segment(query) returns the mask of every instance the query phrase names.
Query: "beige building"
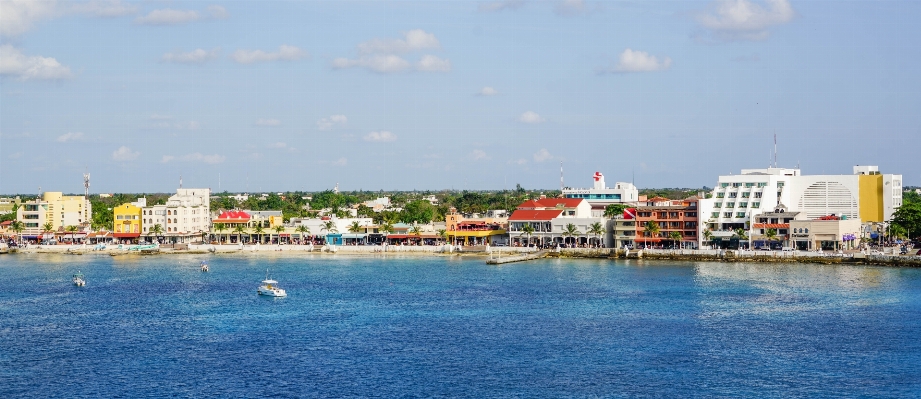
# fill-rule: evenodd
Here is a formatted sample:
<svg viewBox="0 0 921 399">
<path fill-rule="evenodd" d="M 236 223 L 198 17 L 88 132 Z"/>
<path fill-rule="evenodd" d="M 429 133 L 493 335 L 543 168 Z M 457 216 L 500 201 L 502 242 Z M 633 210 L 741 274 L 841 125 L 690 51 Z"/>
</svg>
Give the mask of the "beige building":
<svg viewBox="0 0 921 399">
<path fill-rule="evenodd" d="M 25 227 L 23 234 L 24 238 L 31 236 L 36 236 L 42 232 L 46 223 L 51 223 L 51 231 L 57 231 L 68 226 L 75 226 L 79 227 L 88 226 L 92 218 L 92 211 L 90 202 L 83 196 L 64 196 L 62 192 L 45 192 L 41 199 L 23 202 L 17 214 L 17 220 L 23 223 Z"/>
<path fill-rule="evenodd" d="M 211 227 L 210 202 L 211 190 L 206 188 L 190 189 L 178 188 L 176 194 L 169 197 L 165 204 L 157 205 L 142 205 L 141 214 L 142 236 L 150 236 L 157 235 L 161 237 L 165 237 L 168 242 L 189 242 L 196 238 L 202 237 L 202 233 L 209 232 Z M 161 234 L 153 234 L 155 225 L 160 225 Z"/>
<path fill-rule="evenodd" d="M 861 219 L 843 219 L 832 216 L 819 219 L 807 220 L 790 220 L 789 224 L 794 247 L 798 250 L 840 250 L 855 249 L 859 244 L 861 228 Z"/>
</svg>

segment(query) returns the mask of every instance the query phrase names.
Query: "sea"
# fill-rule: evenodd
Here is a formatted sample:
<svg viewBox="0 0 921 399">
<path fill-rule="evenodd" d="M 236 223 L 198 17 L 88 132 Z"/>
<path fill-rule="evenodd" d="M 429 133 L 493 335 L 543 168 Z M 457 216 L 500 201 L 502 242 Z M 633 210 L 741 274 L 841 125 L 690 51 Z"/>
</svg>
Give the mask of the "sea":
<svg viewBox="0 0 921 399">
<path fill-rule="evenodd" d="M 203 397 L 351 398 L 356 397 L 693 398 L 738 397 L 772 398 L 921 397 L 921 270 L 912 268 L 760 263 L 706 263 L 629 260 L 548 259 L 495 266 L 478 257 L 276 255 L 232 255 L 118 256 L 27 254 L 0 255 L 0 397 L 86 398 Z M 289 293 L 285 298 L 260 297 L 255 291 L 268 273 Z M 80 270 L 86 277 L 86 287 L 74 287 L 70 277 Z M 210 272 L 200 272 L 200 261 L 208 261 Z"/>
</svg>

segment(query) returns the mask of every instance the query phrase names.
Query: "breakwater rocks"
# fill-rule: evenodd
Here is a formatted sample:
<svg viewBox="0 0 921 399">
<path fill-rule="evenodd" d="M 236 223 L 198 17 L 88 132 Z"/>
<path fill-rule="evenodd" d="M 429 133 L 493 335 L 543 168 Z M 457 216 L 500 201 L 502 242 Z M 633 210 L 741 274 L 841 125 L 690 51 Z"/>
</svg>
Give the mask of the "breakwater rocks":
<svg viewBox="0 0 921 399">
<path fill-rule="evenodd" d="M 782 252 L 774 251 L 693 250 L 636 250 L 572 248 L 549 253 L 548 257 L 581 258 L 634 259 L 734 262 L 763 262 L 796 263 L 843 264 L 858 264 L 915 267 L 921 267 L 921 256 L 869 255 L 860 253 L 846 254 L 829 254 L 813 252 L 797 251 Z"/>
</svg>

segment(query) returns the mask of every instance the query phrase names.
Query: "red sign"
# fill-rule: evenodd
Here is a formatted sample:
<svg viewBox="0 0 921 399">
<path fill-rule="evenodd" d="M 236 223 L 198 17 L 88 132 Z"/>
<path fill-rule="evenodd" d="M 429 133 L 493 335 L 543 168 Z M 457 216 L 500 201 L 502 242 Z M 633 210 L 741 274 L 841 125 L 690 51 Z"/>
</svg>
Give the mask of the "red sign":
<svg viewBox="0 0 921 399">
<path fill-rule="evenodd" d="M 636 209 L 634 208 L 628 208 L 624 210 L 623 214 L 623 218 L 626 219 L 630 220 L 635 219 L 636 215 Z"/>
</svg>

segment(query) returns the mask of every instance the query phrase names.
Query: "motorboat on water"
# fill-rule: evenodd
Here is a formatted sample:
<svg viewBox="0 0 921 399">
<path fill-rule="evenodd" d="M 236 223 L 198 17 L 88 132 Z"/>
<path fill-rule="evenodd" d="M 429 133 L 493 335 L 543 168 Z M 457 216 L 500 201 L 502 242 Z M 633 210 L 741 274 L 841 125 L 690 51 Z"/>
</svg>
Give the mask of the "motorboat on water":
<svg viewBox="0 0 921 399">
<path fill-rule="evenodd" d="M 277 281 L 268 278 L 268 269 L 266 272 L 266 278 L 262 281 L 262 285 L 258 289 L 257 291 L 259 295 L 277 297 L 286 297 L 287 295 L 284 289 L 277 287 Z"/>
<path fill-rule="evenodd" d="M 86 283 L 84 275 L 79 271 L 77 273 L 73 275 L 72 280 L 74 285 L 79 287 L 83 287 Z"/>
<path fill-rule="evenodd" d="M 201 270 L 201 272 L 209 272 L 210 270 L 208 265 L 206 261 L 202 261 L 200 266 Z"/>
</svg>

